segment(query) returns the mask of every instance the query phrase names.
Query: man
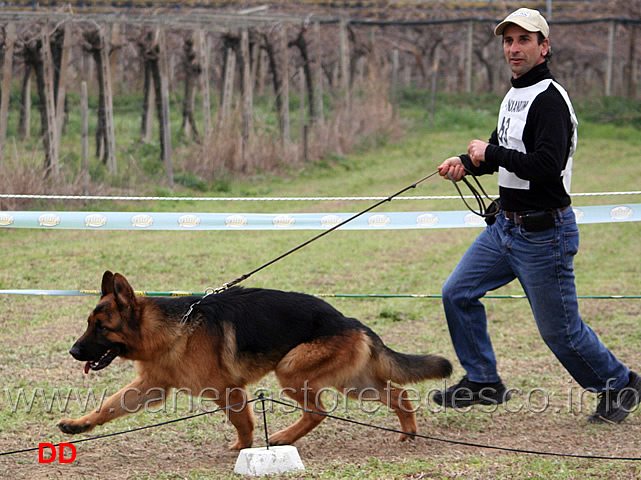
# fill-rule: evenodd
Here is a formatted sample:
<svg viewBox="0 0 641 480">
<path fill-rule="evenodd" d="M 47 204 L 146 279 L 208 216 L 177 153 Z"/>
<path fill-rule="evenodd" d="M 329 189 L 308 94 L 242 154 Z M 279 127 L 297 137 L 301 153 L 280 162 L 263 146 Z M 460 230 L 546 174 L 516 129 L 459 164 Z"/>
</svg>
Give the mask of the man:
<svg viewBox="0 0 641 480">
<path fill-rule="evenodd" d="M 641 377 L 621 363 L 600 341 L 579 315 L 572 260 L 578 249 L 579 235 L 569 194 L 573 154 L 576 146 L 578 122 L 567 93 L 553 78 L 546 59 L 550 56 L 549 25 L 537 10 L 520 8 L 495 27 L 495 35 L 502 36 L 505 58 L 512 72 L 512 87 L 501 104 L 497 127 L 488 142 L 471 140 L 466 154 L 446 159 L 439 167 L 440 175 L 458 181 L 468 172 L 478 175 L 498 172 L 498 178 L 501 209 L 493 222 L 478 236 L 444 284 L 443 289 L 443 304 L 453 345 L 466 374 L 459 383 L 434 395 L 435 402 L 443 406 L 460 407 L 476 404 L 496 404 L 509 400 L 510 394 L 498 375 L 495 357 L 488 331 L 485 309 L 479 299 L 489 292 L 518 278 L 528 298 L 540 335 L 561 363 L 582 387 L 599 393 L 600 397 L 596 412 L 588 418 L 588 422 L 621 422 L 638 405 L 641 388 Z"/>
</svg>

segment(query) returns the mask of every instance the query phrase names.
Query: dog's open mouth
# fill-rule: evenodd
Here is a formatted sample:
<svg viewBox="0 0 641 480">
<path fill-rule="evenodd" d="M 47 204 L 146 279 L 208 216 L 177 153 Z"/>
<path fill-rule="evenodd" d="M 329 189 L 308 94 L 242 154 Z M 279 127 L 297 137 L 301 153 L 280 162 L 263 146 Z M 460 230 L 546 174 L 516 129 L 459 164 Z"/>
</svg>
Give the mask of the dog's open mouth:
<svg viewBox="0 0 641 480">
<path fill-rule="evenodd" d="M 106 367 L 120 354 L 121 350 L 120 345 L 115 345 L 104 353 L 101 358 L 96 361 L 90 361 L 86 362 L 84 366 L 84 371 L 86 375 L 90 370 L 98 371 Z"/>
</svg>

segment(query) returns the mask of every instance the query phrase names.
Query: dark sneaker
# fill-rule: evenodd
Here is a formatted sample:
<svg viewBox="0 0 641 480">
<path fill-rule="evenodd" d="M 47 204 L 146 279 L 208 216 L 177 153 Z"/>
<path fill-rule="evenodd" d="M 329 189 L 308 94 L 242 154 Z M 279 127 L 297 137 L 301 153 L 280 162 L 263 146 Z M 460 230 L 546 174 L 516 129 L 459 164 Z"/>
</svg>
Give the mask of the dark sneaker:
<svg viewBox="0 0 641 480">
<path fill-rule="evenodd" d="M 636 408 L 639 403 L 641 395 L 641 377 L 636 373 L 631 371 L 628 384 L 622 390 L 605 390 L 599 394 L 599 403 L 594 414 L 587 418 L 589 423 L 620 423 Z"/>
<path fill-rule="evenodd" d="M 476 404 L 489 405 L 495 405 L 508 401 L 511 396 L 510 392 L 501 381 L 490 383 L 477 383 L 468 380 L 467 376 L 464 376 L 458 384 L 452 386 L 444 391 L 437 391 L 433 396 L 433 400 L 438 404 L 442 406 L 454 408 L 460 408 Z"/>
</svg>

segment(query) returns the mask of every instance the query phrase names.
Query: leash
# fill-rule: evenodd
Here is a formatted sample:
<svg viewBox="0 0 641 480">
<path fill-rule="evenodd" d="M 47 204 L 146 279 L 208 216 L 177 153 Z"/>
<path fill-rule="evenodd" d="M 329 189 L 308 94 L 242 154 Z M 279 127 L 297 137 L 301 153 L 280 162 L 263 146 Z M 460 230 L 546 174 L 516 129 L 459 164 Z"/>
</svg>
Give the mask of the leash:
<svg viewBox="0 0 641 480">
<path fill-rule="evenodd" d="M 461 179 L 466 185 L 472 194 L 477 203 L 478 211 L 474 210 L 467 202 L 458 184 L 448 172 L 447 175 L 453 184 L 465 205 L 472 213 L 485 218 L 486 222 L 489 225 L 493 224 L 500 209 L 500 203 L 499 199 L 493 199 L 488 195 L 475 175 L 467 169 L 465 169 L 466 173 Z M 466 177 L 469 174 L 473 179 L 481 193 L 468 181 Z M 490 203 L 486 207 L 485 200 L 489 200 Z"/>
<path fill-rule="evenodd" d="M 194 309 L 206 298 L 210 295 L 220 293 L 240 283 L 256 273 L 262 270 L 346 224 L 411 189 L 415 188 L 421 183 L 438 174 L 438 169 L 420 179 L 352 216 L 293 248 L 253 270 L 215 289 L 210 287 L 205 290 L 205 295 L 200 299 L 192 304 L 182 318 L 180 324 L 181 327 L 187 322 Z M 496 215 L 500 208 L 498 199 L 494 200 L 488 195 L 474 174 L 466 169 L 466 173 L 472 176 L 481 193 L 463 176 L 462 179 L 472 193 L 478 205 L 478 211 L 474 210 L 467 202 L 461 190 L 449 173 L 447 175 L 454 185 L 461 198 L 468 209 L 477 215 L 484 217 L 488 224 L 494 223 Z M 486 206 L 484 198 L 491 202 Z"/>
<path fill-rule="evenodd" d="M 245 280 L 254 274 L 273 264 L 291 254 L 301 249 L 324 236 L 370 211 L 411 189 L 415 188 L 421 183 L 438 174 L 438 169 L 430 174 L 425 176 L 412 184 L 385 198 L 352 216 L 293 248 L 255 269 L 215 289 L 210 287 L 205 290 L 205 295 L 199 300 L 191 305 L 181 320 L 180 325 L 184 325 L 195 308 L 207 297 L 212 294 L 220 293 Z"/>
</svg>

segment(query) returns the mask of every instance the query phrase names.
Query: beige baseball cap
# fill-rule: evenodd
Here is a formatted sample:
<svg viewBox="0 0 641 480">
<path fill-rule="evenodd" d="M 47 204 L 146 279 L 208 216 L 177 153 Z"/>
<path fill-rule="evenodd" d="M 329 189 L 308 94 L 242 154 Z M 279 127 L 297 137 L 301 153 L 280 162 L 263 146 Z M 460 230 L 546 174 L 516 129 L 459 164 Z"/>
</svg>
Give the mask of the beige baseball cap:
<svg viewBox="0 0 641 480">
<path fill-rule="evenodd" d="M 530 32 L 541 32 L 546 39 L 549 35 L 549 25 L 543 16 L 536 10 L 525 8 L 520 8 L 506 17 L 506 18 L 495 27 L 494 34 L 497 36 L 501 36 L 508 24 L 512 23 L 517 25 Z"/>
</svg>

